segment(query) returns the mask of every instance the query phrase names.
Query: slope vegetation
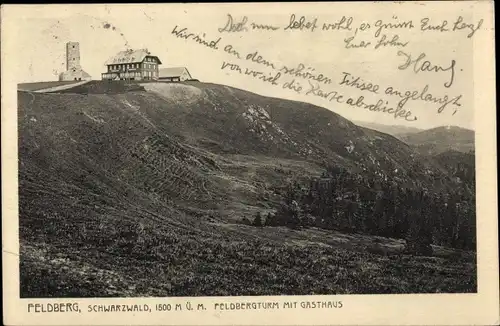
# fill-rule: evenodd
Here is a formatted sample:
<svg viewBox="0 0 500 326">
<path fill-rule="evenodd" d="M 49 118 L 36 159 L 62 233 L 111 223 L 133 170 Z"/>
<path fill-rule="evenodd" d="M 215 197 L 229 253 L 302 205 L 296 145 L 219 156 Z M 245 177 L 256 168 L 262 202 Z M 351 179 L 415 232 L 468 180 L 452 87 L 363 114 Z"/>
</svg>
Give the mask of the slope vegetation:
<svg viewBox="0 0 500 326">
<path fill-rule="evenodd" d="M 372 239 L 364 236 L 347 236 L 332 231 L 308 230 L 296 231 L 278 227 L 256 229 L 234 223 L 259 211 L 272 211 L 282 199 L 280 190 L 288 181 L 320 175 L 326 167 L 336 166 L 382 178 L 392 177 L 411 187 L 453 187 L 457 182 L 436 160 L 420 156 L 411 147 L 391 136 L 359 127 L 328 110 L 308 104 L 265 97 L 225 86 L 199 83 L 181 84 L 148 83 L 137 85 L 91 82 L 57 93 L 18 92 L 19 114 L 19 182 L 21 261 L 21 293 L 23 297 L 69 296 L 228 295 L 402 292 L 475 291 L 475 257 L 438 247 L 438 257 L 421 258 L 387 254 L 400 249 L 386 250 L 383 255 L 365 252 Z M 401 248 L 398 240 L 385 240 L 388 248 Z M 403 276 L 400 272 L 401 265 L 408 271 Z M 381 269 L 389 274 L 379 276 Z"/>
</svg>

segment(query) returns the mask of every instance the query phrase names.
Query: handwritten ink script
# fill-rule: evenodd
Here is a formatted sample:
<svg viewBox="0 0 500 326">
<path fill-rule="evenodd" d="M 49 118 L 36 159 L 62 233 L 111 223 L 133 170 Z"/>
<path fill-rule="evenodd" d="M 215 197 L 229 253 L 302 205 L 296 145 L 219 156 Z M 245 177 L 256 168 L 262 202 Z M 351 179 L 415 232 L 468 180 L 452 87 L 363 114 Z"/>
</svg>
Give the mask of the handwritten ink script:
<svg viewBox="0 0 500 326">
<path fill-rule="evenodd" d="M 250 30 L 270 30 L 272 31 L 280 29 L 280 27 L 271 25 L 264 24 L 260 24 L 255 22 L 248 23 L 248 17 L 244 16 L 239 20 L 234 19 L 232 15 L 228 13 L 227 17 L 227 21 L 223 24 L 225 25 L 217 30 L 221 33 L 224 32 L 246 32 Z"/>
<path fill-rule="evenodd" d="M 438 73 L 441 72 L 449 72 L 448 82 L 444 82 L 444 86 L 448 88 L 452 86 L 454 79 L 455 73 L 455 69 L 456 61 L 452 60 L 448 67 L 444 68 L 441 66 L 433 64 L 428 60 L 424 60 L 426 56 L 426 53 L 421 53 L 416 59 L 412 59 L 411 53 L 410 55 L 402 51 L 398 51 L 398 56 L 402 56 L 405 57 L 405 63 L 397 67 L 399 68 L 397 69 L 404 70 L 411 66 L 411 68 L 415 73 L 424 72 L 434 72 Z"/>
<path fill-rule="evenodd" d="M 439 47 L 439 36 L 452 35 L 458 42 L 466 42 L 480 32 L 484 19 L 474 21 L 460 16 L 437 19 L 433 17 L 401 17 L 394 15 L 390 18 L 368 20 L 346 15 L 332 18 L 291 13 L 281 20 L 273 19 L 265 22 L 266 16 L 238 16 L 228 13 L 212 31 L 196 32 L 180 26 L 175 26 L 170 35 L 221 53 L 219 69 L 229 75 L 240 75 L 292 93 L 297 96 L 309 97 L 347 108 L 371 111 L 409 122 L 418 120 L 418 111 L 423 107 L 433 107 L 436 114 L 448 113 L 454 116 L 463 105 L 464 95 L 455 86 L 460 79 L 465 66 L 456 56 L 455 51 L 429 53 L 418 46 L 419 40 L 435 39 Z M 380 81 L 376 73 L 354 69 L 348 64 L 342 69 L 317 64 L 309 59 L 302 62 L 286 58 L 277 60 L 280 49 L 275 49 L 271 46 L 258 48 L 253 43 L 256 39 L 252 33 L 266 34 L 279 38 L 288 35 L 316 35 L 331 39 L 332 51 L 340 48 L 354 55 L 364 56 L 370 61 L 370 55 L 383 51 L 382 59 L 392 67 L 387 71 L 404 82 L 392 81 L 386 78 Z M 231 34 L 239 35 L 241 41 L 235 42 Z M 225 41 L 225 34 L 232 41 Z"/>
</svg>

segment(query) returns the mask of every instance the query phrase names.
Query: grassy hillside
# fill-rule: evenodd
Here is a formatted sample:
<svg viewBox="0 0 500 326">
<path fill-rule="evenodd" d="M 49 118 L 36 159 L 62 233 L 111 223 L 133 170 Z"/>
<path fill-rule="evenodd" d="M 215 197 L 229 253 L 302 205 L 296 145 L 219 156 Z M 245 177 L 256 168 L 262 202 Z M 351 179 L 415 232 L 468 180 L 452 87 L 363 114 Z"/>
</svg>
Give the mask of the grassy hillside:
<svg viewBox="0 0 500 326">
<path fill-rule="evenodd" d="M 413 257 L 402 254 L 401 240 L 384 239 L 382 249 L 371 250 L 373 237 L 313 229 L 297 231 L 279 227 L 256 228 L 239 224 L 243 217 L 251 218 L 257 212 L 273 211 L 282 199 L 281 189 L 290 181 L 320 175 L 326 167 L 333 165 L 379 177 L 390 175 L 411 186 L 425 185 L 432 188 L 436 179 L 444 180 L 442 187 L 453 187 L 456 183 L 443 167 L 434 160 L 419 156 L 412 148 L 391 136 L 358 127 L 328 110 L 303 103 L 268 98 L 225 86 L 199 83 L 181 84 L 147 84 L 130 87 L 93 82 L 56 94 L 18 93 L 19 113 L 19 179 L 21 262 L 21 296 L 26 297 L 67 296 L 226 295 L 352 293 L 475 292 L 475 255 L 439 247 L 435 257 Z"/>
</svg>

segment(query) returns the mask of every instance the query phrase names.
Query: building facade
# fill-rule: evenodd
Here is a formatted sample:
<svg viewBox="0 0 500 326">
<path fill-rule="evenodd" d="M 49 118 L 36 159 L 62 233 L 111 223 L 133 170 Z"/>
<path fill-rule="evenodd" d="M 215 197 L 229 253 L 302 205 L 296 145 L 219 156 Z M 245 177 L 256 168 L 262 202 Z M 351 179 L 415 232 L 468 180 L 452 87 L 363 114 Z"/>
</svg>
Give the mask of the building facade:
<svg viewBox="0 0 500 326">
<path fill-rule="evenodd" d="M 66 71 L 59 75 L 59 80 L 62 81 L 90 80 L 91 76 L 86 72 L 82 69 L 80 61 L 80 48 L 78 42 L 67 42 L 66 45 Z"/>
<path fill-rule="evenodd" d="M 107 68 L 107 71 L 101 74 L 102 80 L 158 80 L 159 72 L 159 65 L 162 64 L 159 58 L 153 55 L 146 49 L 142 49 L 140 50 L 128 50 L 119 52 L 118 54 L 108 60 L 105 64 Z"/>
<path fill-rule="evenodd" d="M 192 79 L 192 77 L 186 67 L 171 67 L 169 68 L 164 68 L 160 70 L 159 75 L 159 80 L 164 81 L 169 81 L 173 82 L 178 81 L 183 81 Z"/>
</svg>

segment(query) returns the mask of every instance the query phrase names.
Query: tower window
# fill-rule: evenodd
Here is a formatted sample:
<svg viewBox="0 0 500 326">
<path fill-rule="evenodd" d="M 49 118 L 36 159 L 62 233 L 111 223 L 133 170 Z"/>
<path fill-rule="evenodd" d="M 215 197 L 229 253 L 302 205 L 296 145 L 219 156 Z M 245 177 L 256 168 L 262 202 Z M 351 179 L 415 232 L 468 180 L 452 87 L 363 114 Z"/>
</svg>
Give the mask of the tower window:
<svg viewBox="0 0 500 326">
<path fill-rule="evenodd" d="M 73 45 L 72 48 L 75 48 L 75 45 Z"/>
</svg>

